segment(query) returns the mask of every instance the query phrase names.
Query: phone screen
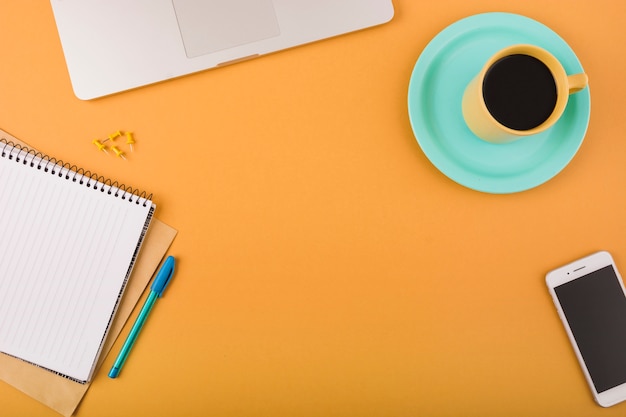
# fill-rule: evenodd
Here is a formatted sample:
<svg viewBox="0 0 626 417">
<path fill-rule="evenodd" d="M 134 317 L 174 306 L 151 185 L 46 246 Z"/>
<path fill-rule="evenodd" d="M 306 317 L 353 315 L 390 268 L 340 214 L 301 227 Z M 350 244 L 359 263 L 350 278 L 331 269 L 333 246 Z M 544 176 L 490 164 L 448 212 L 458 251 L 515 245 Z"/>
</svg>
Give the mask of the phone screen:
<svg viewBox="0 0 626 417">
<path fill-rule="evenodd" d="M 612 266 L 607 266 L 554 288 L 557 297 L 597 392 L 600 393 L 626 382 L 626 299 L 618 278 Z"/>
</svg>

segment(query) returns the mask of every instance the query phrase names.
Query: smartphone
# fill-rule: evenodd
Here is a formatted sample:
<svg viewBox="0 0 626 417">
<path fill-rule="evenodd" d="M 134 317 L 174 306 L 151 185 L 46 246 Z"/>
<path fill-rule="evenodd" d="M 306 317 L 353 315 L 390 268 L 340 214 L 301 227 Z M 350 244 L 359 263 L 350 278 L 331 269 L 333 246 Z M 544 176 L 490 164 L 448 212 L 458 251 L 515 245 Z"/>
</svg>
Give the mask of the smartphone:
<svg viewBox="0 0 626 417">
<path fill-rule="evenodd" d="M 596 402 L 604 408 L 626 400 L 626 292 L 621 278 L 611 255 L 605 251 L 601 251 L 549 272 L 546 276 L 546 282 L 555 305 Z"/>
</svg>

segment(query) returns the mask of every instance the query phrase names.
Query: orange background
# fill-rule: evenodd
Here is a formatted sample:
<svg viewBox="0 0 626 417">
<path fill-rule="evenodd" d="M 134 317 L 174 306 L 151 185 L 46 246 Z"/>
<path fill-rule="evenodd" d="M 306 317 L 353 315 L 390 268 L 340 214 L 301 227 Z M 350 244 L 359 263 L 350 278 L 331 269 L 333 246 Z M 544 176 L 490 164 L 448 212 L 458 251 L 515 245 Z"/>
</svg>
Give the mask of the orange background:
<svg viewBox="0 0 626 417">
<path fill-rule="evenodd" d="M 503 416 L 614 416 L 626 414 L 626 403 L 604 410 L 595 405 L 544 284 L 546 271 L 599 249 L 609 250 L 626 273 L 626 45 L 626 3 L 617 0 L 569 1 L 433 1 L 395 0 L 396 17 L 387 25 L 86 103 L 73 96 L 50 5 L 41 1 L 3 1 L 0 16 L 0 126 L 40 150 L 155 194 L 158 218 L 180 230 L 170 252 L 179 259 L 177 276 L 151 315 L 118 381 L 106 377 L 115 355 L 109 355 L 78 410 L 77 416 Z M 573 47 L 590 78 L 592 112 L 588 133 L 577 156 L 556 178 L 532 190 L 510 195 L 492 195 L 469 190 L 449 180 L 430 163 L 416 143 L 408 119 L 406 101 L 408 81 L 420 52 L 439 31 L 461 18 L 491 10 L 523 14 L 550 26 Z M 1 412 L 5 416 L 55 416 L 54 412 L 6 384 L 0 383 Z M 126 162 L 97 152 L 90 141 L 120 129 L 135 132 L 136 149 Z M 123 338 L 112 349 L 117 354 Z"/>
</svg>

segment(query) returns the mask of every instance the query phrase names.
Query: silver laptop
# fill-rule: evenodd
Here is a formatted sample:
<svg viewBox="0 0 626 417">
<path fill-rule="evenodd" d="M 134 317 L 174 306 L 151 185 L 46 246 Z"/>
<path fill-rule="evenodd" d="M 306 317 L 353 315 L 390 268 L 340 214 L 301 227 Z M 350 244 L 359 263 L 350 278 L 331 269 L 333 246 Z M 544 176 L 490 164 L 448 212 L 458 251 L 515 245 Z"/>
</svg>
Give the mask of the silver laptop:
<svg viewBox="0 0 626 417">
<path fill-rule="evenodd" d="M 74 91 L 78 98 L 87 100 L 204 70 L 229 64 L 299 45 L 384 23 L 392 19 L 394 11 L 391 0 L 51 0 L 53 10 Z"/>
</svg>

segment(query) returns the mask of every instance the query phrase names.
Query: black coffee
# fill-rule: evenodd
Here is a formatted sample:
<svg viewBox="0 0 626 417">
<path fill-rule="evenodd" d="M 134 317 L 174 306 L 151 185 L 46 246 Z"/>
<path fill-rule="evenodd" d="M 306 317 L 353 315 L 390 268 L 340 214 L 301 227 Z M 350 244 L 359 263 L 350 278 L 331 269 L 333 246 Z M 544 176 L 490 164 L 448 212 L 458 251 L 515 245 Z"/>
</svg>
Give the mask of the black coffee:
<svg viewBox="0 0 626 417">
<path fill-rule="evenodd" d="M 486 73 L 483 83 L 483 96 L 487 107 L 492 116 L 501 124 L 515 130 L 527 130 L 535 128 L 548 119 L 554 109 L 557 99 L 556 83 L 548 67 L 538 59 L 528 55 L 516 54 L 502 58 L 494 63 Z"/>
</svg>

